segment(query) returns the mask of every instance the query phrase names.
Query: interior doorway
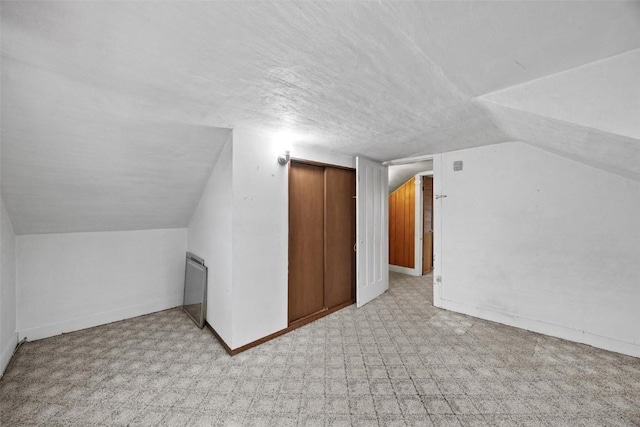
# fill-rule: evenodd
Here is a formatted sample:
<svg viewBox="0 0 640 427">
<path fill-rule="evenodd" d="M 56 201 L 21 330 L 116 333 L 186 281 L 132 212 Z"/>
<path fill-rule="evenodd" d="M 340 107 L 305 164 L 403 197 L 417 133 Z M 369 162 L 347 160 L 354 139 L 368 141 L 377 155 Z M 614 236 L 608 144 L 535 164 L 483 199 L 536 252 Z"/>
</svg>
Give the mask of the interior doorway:
<svg viewBox="0 0 640 427">
<path fill-rule="evenodd" d="M 434 270 L 434 189 L 433 162 L 421 160 L 406 164 L 389 166 L 389 239 L 390 271 L 416 276 L 421 276 L 429 274 Z"/>
<path fill-rule="evenodd" d="M 442 194 L 442 160 L 441 155 L 428 155 L 416 157 L 392 160 L 383 163 L 389 167 L 389 187 L 390 193 L 412 176 L 420 177 L 420 184 L 424 177 L 430 177 L 431 189 L 418 189 L 419 201 L 416 205 L 416 251 L 417 267 L 413 270 L 399 271 L 390 265 L 389 270 L 411 275 L 424 277 L 426 281 L 433 281 L 433 305 L 440 306 L 442 297 L 442 216 L 442 198 L 447 196 Z M 398 178 L 392 175 L 399 170 L 409 171 L 407 176 Z M 431 217 L 426 221 L 422 213 L 430 207 Z M 423 265 L 427 270 L 429 258 L 431 262 L 431 271 L 423 275 Z M 425 205 L 425 200 L 430 200 L 430 204 Z M 431 248 L 431 254 L 427 253 Z M 428 262 L 424 262 L 426 257 Z"/>
</svg>

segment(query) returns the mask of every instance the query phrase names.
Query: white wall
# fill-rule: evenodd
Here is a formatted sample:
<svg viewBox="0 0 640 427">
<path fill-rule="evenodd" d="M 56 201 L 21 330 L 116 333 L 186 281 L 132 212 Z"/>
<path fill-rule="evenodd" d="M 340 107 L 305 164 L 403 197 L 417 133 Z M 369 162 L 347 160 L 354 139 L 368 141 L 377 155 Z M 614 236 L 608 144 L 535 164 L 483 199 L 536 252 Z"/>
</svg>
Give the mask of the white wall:
<svg viewBox="0 0 640 427">
<path fill-rule="evenodd" d="M 279 142 L 270 135 L 254 133 L 243 130 L 234 130 L 233 171 L 233 333 L 232 348 L 236 348 L 288 327 L 288 318 L 288 168 L 277 164 Z M 301 147 L 294 145 L 291 149 L 291 157 L 350 167 L 355 167 L 355 158 Z"/>
<path fill-rule="evenodd" d="M 178 306 L 182 303 L 187 230 L 183 228 L 136 231 L 27 235 L 16 236 L 16 251 L 18 287 L 17 292 L 17 326 L 20 338 L 26 337 L 30 340 L 38 339 L 124 319 Z"/>
<path fill-rule="evenodd" d="M 233 183 L 233 262 L 234 269 L 233 294 L 233 339 L 230 347 L 236 348 L 287 327 L 287 270 L 288 260 L 287 167 L 279 165 L 269 137 L 234 130 Z"/>
<path fill-rule="evenodd" d="M 277 159 L 284 146 L 273 134 L 235 129 L 223 149 L 188 228 L 188 250 L 203 258 L 209 268 L 207 321 L 232 350 L 286 328 L 288 323 L 288 167 L 279 165 Z M 355 167 L 355 158 L 293 145 L 290 149 L 293 158 L 351 167 Z"/>
<path fill-rule="evenodd" d="M 0 266 L 0 375 L 3 373 L 17 344 L 16 323 L 16 292 L 15 269 L 15 237 L 12 225 L 3 204 L 0 199 L 0 257 L 1 261 Z"/>
<path fill-rule="evenodd" d="M 203 194 L 189 224 L 188 231 L 188 250 L 204 259 L 208 269 L 208 283 L 206 320 L 211 325 L 228 345 L 232 342 L 231 318 L 232 300 L 232 173 L 233 135 L 230 134 L 215 165 Z"/>
<path fill-rule="evenodd" d="M 522 143 L 507 143 L 444 154 L 434 164 L 437 191 L 448 196 L 437 202 L 442 224 L 441 229 L 442 247 L 436 255 L 438 270 L 435 275 L 442 275 L 442 285 L 434 287 L 434 301 L 438 306 L 483 318 L 640 357 L 640 289 L 638 285 L 640 250 L 640 183 L 551 154 Z M 463 171 L 453 172 L 453 163 L 456 159 L 464 162 Z"/>
</svg>

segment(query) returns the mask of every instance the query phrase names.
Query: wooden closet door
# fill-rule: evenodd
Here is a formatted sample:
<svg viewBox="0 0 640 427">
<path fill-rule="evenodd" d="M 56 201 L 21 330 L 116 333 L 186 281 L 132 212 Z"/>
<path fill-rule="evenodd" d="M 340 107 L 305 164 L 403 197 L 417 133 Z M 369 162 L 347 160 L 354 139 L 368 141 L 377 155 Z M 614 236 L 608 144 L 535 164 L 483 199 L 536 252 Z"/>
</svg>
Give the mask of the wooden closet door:
<svg viewBox="0 0 640 427">
<path fill-rule="evenodd" d="M 354 301 L 355 297 L 355 253 L 353 249 L 355 244 L 355 217 L 356 202 L 355 204 L 356 178 L 355 171 L 330 167 L 325 167 L 325 237 L 324 296 L 326 308 L 332 308 L 342 304 Z"/>
<path fill-rule="evenodd" d="M 324 168 L 292 161 L 290 165 L 289 180 L 289 249 L 288 314 L 290 323 L 297 320 L 322 310 L 324 306 Z"/>
</svg>

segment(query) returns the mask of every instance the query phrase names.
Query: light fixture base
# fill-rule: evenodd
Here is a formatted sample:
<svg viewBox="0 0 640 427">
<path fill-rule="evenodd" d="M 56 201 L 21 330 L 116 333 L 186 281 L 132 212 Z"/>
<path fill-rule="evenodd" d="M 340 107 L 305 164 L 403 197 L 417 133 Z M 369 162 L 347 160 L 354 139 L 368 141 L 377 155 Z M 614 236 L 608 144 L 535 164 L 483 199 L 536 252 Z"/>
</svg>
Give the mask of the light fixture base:
<svg viewBox="0 0 640 427">
<path fill-rule="evenodd" d="M 278 163 L 283 166 L 287 164 L 290 159 L 290 153 L 289 151 L 285 151 L 284 154 L 280 155 L 277 160 L 278 160 Z"/>
</svg>

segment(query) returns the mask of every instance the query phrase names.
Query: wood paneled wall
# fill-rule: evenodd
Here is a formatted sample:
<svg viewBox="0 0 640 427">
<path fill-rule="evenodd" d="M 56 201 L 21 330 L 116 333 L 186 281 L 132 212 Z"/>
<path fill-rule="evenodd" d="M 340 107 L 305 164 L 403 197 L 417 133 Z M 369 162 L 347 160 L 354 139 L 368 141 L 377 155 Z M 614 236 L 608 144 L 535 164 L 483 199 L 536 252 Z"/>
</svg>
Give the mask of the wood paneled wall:
<svg viewBox="0 0 640 427">
<path fill-rule="evenodd" d="M 414 268 L 415 262 L 415 177 L 408 181 L 399 188 L 389 195 L 389 264 L 410 268 Z"/>
</svg>

